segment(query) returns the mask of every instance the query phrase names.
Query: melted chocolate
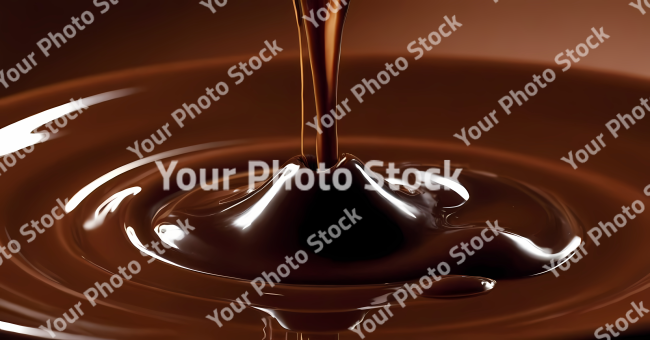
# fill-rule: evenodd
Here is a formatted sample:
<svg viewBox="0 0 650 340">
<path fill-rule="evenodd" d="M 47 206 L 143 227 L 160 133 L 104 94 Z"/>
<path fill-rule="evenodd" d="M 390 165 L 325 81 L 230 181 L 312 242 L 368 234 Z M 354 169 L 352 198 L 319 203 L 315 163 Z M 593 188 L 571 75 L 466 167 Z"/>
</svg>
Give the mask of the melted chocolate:
<svg viewBox="0 0 650 340">
<path fill-rule="evenodd" d="M 134 339 L 185 336 L 200 339 L 214 337 L 262 338 L 265 332 L 281 339 L 287 334 L 279 322 L 296 331 L 311 332 L 317 330 L 342 331 L 346 321 L 372 313 L 373 302 L 402 286 L 405 281 L 371 284 L 360 274 L 356 284 L 311 284 L 301 270 L 312 270 L 311 264 L 341 264 L 340 260 L 309 253 L 311 259 L 288 277 L 302 284 L 278 284 L 253 301 L 260 310 L 248 308 L 222 328 L 204 317 L 215 308 L 223 308 L 252 287 L 247 279 L 261 273 L 250 271 L 238 279 L 199 273 L 160 261 L 149 264 L 129 240 L 124 226 L 131 226 L 144 241 L 154 239 L 157 222 L 173 204 L 195 202 L 177 211 L 200 211 L 199 197 L 209 198 L 219 192 L 163 192 L 159 170 L 149 162 L 109 181 L 84 199 L 78 207 L 31 243 L 24 243 L 19 255 L 1 265 L 5 275 L 16 280 L 3 280 L 6 304 L 1 308 L 4 321 L 36 328 L 50 318 L 54 319 L 78 301 L 82 301 L 85 315 L 66 329 L 66 333 Z M 586 249 L 589 255 L 556 278 L 551 273 L 530 277 L 523 273 L 506 274 L 488 294 L 442 300 L 440 296 L 462 296 L 477 291 L 476 283 L 448 281 L 423 293 L 430 298 L 407 301 L 407 307 L 394 309 L 396 315 L 369 337 L 390 340 L 396 333 L 446 337 L 482 334 L 489 338 L 503 338 L 503 324 L 511 325 L 520 337 L 558 338 L 573 334 L 591 335 L 595 329 L 621 316 L 615 302 L 630 306 L 625 297 L 643 287 L 650 262 L 635 255 L 645 247 L 647 217 L 643 214 L 598 248 L 587 240 Z M 545 148 L 538 151 L 539 158 L 486 148 L 415 139 L 356 137 L 341 139 L 342 146 L 364 160 L 380 159 L 410 166 L 449 159 L 464 169 L 460 181 L 471 197 L 459 210 L 431 210 L 432 222 L 446 216 L 446 222 L 427 232 L 440 236 L 419 240 L 445 243 L 448 235 L 465 233 L 469 238 L 484 227 L 485 220 L 499 220 L 500 225 L 545 247 L 559 249 L 566 238 L 552 236 L 555 230 L 569 226 L 549 219 L 554 214 L 572 223 L 592 226 L 617 214 L 617 206 L 641 198 L 642 175 L 634 186 L 587 171 L 576 172 L 553 159 L 544 160 Z M 115 145 L 127 144 L 158 124 L 155 112 L 168 110 L 193 92 L 175 92 L 174 83 L 205 83 L 211 66 L 197 67 L 192 73 L 161 73 L 155 69 L 148 75 L 125 74 L 81 82 L 78 90 L 99 93 L 137 82 L 150 90 L 90 109 L 95 111 L 69 127 L 71 136 L 42 143 L 17 166 L 4 174 L 4 194 L 0 197 L 10 239 L 25 240 L 19 227 L 43 213 L 49 212 L 57 198 L 70 197 L 95 179 L 134 160 L 128 152 L 115 152 Z M 295 140 L 264 137 L 257 141 L 221 146 L 169 158 L 179 160 L 179 166 L 196 168 L 235 168 L 245 177 L 248 159 L 290 159 L 297 149 Z M 505 85 L 532 71 L 533 67 L 515 71 L 500 64 L 461 63 L 439 60 L 416 69 L 413 75 L 405 74 L 406 82 L 415 82 L 420 76 L 438 74 L 445 81 L 478 69 L 508 76 L 502 79 Z M 118 269 L 134 259 L 142 263 L 143 271 L 92 308 L 81 294 L 96 282 L 106 282 Z M 577 74 L 565 86 L 581 84 L 591 93 L 622 93 L 620 89 L 638 89 L 627 95 L 634 101 L 647 90 L 644 85 L 623 79 Z M 157 110 L 151 110 L 151 125 L 128 127 L 123 136 L 86 129 L 96 125 L 114 126 L 105 118 L 116 112 L 127 119 L 131 108 L 141 102 L 155 103 Z M 99 206 L 116 193 L 137 186 L 143 190 L 128 197 L 94 229 L 83 228 Z M 176 130 L 161 152 L 211 141 L 192 130 L 183 135 Z M 494 278 L 500 273 L 480 262 L 461 269 L 448 255 L 445 259 L 454 269 Z M 223 101 L 222 111 L 235 110 L 249 92 L 234 93 Z M 387 263 L 375 275 L 397 276 L 406 262 Z M 269 81 L 295 68 L 295 61 L 282 62 L 267 75 Z M 534 127 L 523 123 L 511 129 L 504 125 L 499 135 L 505 143 L 517 131 Z M 424 267 L 401 276 L 410 282 L 426 274 L 426 267 L 437 265 L 433 257 Z M 60 98 L 62 89 L 54 88 L 36 95 L 48 104 Z M 343 262 L 343 266 L 394 259 L 400 250 L 381 257 Z M 415 247 L 414 251 L 448 252 L 448 246 L 468 239 L 464 236 L 441 247 Z M 559 91 L 548 95 L 551 101 L 575 100 L 558 82 Z M 409 134 L 428 134 L 434 118 L 408 130 Z M 205 115 L 197 130 L 209 133 L 214 129 L 202 128 L 225 117 Z M 284 257 L 294 249 L 310 250 L 296 234 L 294 247 L 275 253 Z M 368 71 L 367 60 L 355 60 L 354 78 Z M 409 203 L 420 199 L 400 189 L 391 193 Z M 539 107 L 553 127 L 564 118 Z M 162 257 L 182 259 L 184 249 L 167 249 Z M 225 254 L 243 270 L 257 264 Z M 369 112 L 382 112 L 385 101 L 367 102 Z M 404 87 L 386 92 L 412 99 L 410 89 Z M 304 318 L 319 312 L 325 321 L 316 326 Z M 273 266 L 262 270 L 274 270 L 283 258 L 256 259 Z M 418 228 L 400 227 L 405 238 L 401 245 L 412 245 L 408 233 Z M 487 247 L 470 259 L 490 260 Z M 233 124 L 247 124 L 246 116 L 228 116 Z M 242 138 L 224 128 L 216 131 L 225 138 Z M 390 134 L 392 126 L 376 124 L 377 132 Z M 37 313 L 22 322 L 23 311 L 26 306 Z M 387 107 L 383 118 L 388 120 L 399 105 Z M 353 126 L 368 123 L 352 116 L 346 117 Z M 263 136 L 263 130 L 252 123 L 250 132 Z M 278 128 L 277 133 L 291 135 L 291 126 Z M 265 319 L 271 329 L 260 320 L 273 312 L 279 319 Z M 418 111 L 404 115 L 405 119 L 422 117 Z M 230 64 L 225 62 L 215 72 L 225 72 Z M 277 100 L 289 100 L 295 95 L 287 94 Z M 16 108 L 4 103 L 7 113 Z M 500 205 L 498 198 L 511 197 Z M 347 331 L 340 336 L 357 337 Z M 134 333 L 125 336 L 125 327 Z M 494 98 L 499 90 L 489 90 Z M 14 103 L 18 107 L 32 101 Z M 480 306 L 490 306 L 489 314 Z M 233 192 L 223 192 L 223 199 Z"/>
<path fill-rule="evenodd" d="M 189 193 L 172 186 L 171 200 L 160 202 L 159 174 L 153 174 L 144 192 L 132 201 L 142 209 L 161 206 L 154 216 L 147 216 L 145 224 L 139 222 L 139 214 L 128 219 L 126 225 L 133 227 L 141 244 L 161 241 L 157 228 L 178 225 L 177 220 L 189 219 L 197 229 L 173 244 L 177 247 L 160 256 L 181 267 L 211 274 L 252 280 L 285 262 L 284 257 L 303 249 L 309 252 L 309 262 L 281 281 L 296 284 L 371 284 L 416 280 L 426 273 L 426 268 L 442 262 L 452 263 L 451 274 L 484 276 L 494 279 L 531 276 L 547 271 L 542 267 L 552 259 L 556 262 L 574 250 L 582 236 L 581 229 L 566 207 L 555 198 L 510 179 L 464 170 L 459 182 L 470 192 L 468 201 L 452 190 L 429 190 L 424 186 L 411 193 L 401 184 L 393 191 L 387 184 L 377 192 L 365 189 L 372 181 L 363 170 L 364 164 L 356 157 L 344 154 L 340 163 L 330 170 L 347 169 L 352 175 L 352 187 L 341 192 L 333 186 L 331 174 L 321 174 L 331 190 L 325 191 L 318 185 L 306 191 L 298 189 L 296 171 L 300 168 L 309 171 L 298 156 L 284 166 L 274 179 L 264 183 L 257 189 L 243 196 L 237 192 L 246 192 L 248 176 L 240 178 L 241 187 L 230 191 L 211 192 L 198 188 Z M 329 227 L 347 215 L 344 210 L 358 214 L 360 219 L 339 237 L 319 249 L 307 242 L 309 236 Z M 486 229 L 495 238 L 457 267 L 449 254 L 451 249 L 480 235 Z M 498 219 L 506 233 L 495 233 L 486 225 L 486 221 Z M 423 173 L 432 166 L 408 164 L 408 168 L 418 169 Z M 202 164 L 192 164 L 191 168 L 200 168 Z M 190 166 L 191 160 L 181 160 L 185 164 Z M 268 203 L 259 209 L 261 200 Z M 291 183 L 291 189 L 286 188 L 286 181 Z M 229 195 L 240 196 L 232 200 Z"/>
<path fill-rule="evenodd" d="M 616 314 L 603 308 L 646 287 L 649 261 L 639 260 L 634 270 L 603 276 L 597 270 L 614 270 L 647 240 L 648 232 L 638 228 L 610 240 L 619 252 L 611 254 L 587 244 L 590 260 L 557 280 L 541 266 L 572 252 L 583 238 L 582 225 L 596 223 L 585 215 L 610 206 L 599 198 L 628 199 L 640 193 L 622 183 L 595 174 L 570 172 L 556 163 L 479 147 L 465 148 L 427 140 L 349 138 L 341 144 L 361 157 L 338 153 L 337 121 L 316 138 L 317 158 L 304 155 L 293 157 L 295 144 L 258 133 L 259 141 L 178 154 L 175 158 L 186 168 L 237 168 L 241 176 L 231 181 L 238 189 L 215 191 L 162 191 L 161 176 L 152 164 L 142 164 L 100 186 L 46 235 L 38 238 L 3 268 L 5 275 L 16 279 L 1 286 L 6 293 L 3 320 L 36 328 L 48 318 L 56 318 L 95 282 L 105 282 L 120 267 L 137 258 L 143 265 L 143 271 L 94 307 L 85 306 L 85 315 L 65 332 L 92 336 L 130 338 L 188 337 L 197 339 L 218 336 L 244 338 L 277 337 L 301 336 L 312 339 L 333 339 L 390 300 L 395 289 L 414 282 L 440 262 L 450 263 L 451 272 L 422 293 L 427 299 L 410 300 L 406 309 L 394 309 L 396 317 L 368 337 L 391 340 L 395 333 L 463 337 L 480 334 L 487 338 L 506 338 L 501 332 L 504 323 L 517 330 L 516 336 L 544 338 L 591 333 L 596 326 Z M 51 155 L 33 161 L 29 172 L 17 173 L 0 198 L 9 227 L 5 231 L 9 239 L 21 239 L 20 226 L 54 201 L 50 193 L 72 193 L 125 162 L 107 146 L 132 140 L 133 135 L 103 136 L 80 128 L 78 136 L 88 144 L 71 139 L 51 143 L 65 163 Z M 335 1 L 302 0 L 294 2 L 300 28 L 307 33 L 318 119 L 335 107 L 341 39 L 347 9 L 346 5 L 318 28 L 305 23 L 299 17 Z M 406 184 L 373 192 L 363 188 L 374 183 L 367 176 L 362 158 L 402 162 L 400 167 L 424 170 L 447 158 L 468 162 L 455 190 L 412 189 Z M 301 249 L 307 251 L 310 259 L 275 287 L 266 287 L 264 296 L 250 296 L 253 306 L 220 329 L 203 316 L 215 307 L 222 308 L 251 288 L 250 282 Z M 188 76 L 158 70 L 144 75 L 124 74 L 81 82 L 74 89 L 90 91 L 133 82 L 149 85 L 149 93 L 115 105 L 129 114 L 143 97 L 165 109 L 159 98 L 181 95 L 159 81 L 162 76 L 181 84 L 185 77 L 201 83 L 207 68 L 204 64 Z M 332 171 L 346 168 L 353 176 L 350 190 L 296 190 L 294 171 L 300 169 L 318 174 L 316 164 L 321 162 Z M 250 159 L 289 159 L 278 174 L 293 184 L 294 191 L 270 180 L 246 190 L 246 162 Z M 352 209 L 362 218 L 334 242 L 316 254 L 307 240 L 310 235 L 327 228 Z M 448 250 L 492 230 L 485 221 L 498 221 L 505 230 L 459 266 Z M 146 264 L 135 246 L 164 241 L 169 246 L 154 264 Z M 117 193 L 132 192 L 103 220 L 94 224 L 97 209 Z M 196 230 L 171 242 L 162 234 L 179 231 L 176 220 L 190 220 Z M 67 88 L 53 88 L 11 105 L 26 105 L 32 99 L 59 98 Z M 204 133 L 171 140 L 169 147 L 199 144 Z M 472 74 L 470 67 L 489 70 L 493 65 L 471 63 L 454 69 L 461 74 Z M 496 73 L 505 85 L 528 72 Z M 221 101 L 227 113 L 245 93 Z M 247 118 L 230 116 L 229 125 L 244 126 Z M 426 123 L 412 128 L 409 133 L 431 133 Z M 293 63 L 284 63 L 272 72 L 284 75 Z M 32 187 L 48 193 L 42 197 L 31 199 Z M 374 114 L 390 120 L 391 110 L 376 110 Z M 29 211 L 18 209 L 15 202 L 32 202 Z M 581 314 L 590 312 L 593 319 L 577 324 Z M 369 68 L 364 60 L 359 60 L 356 73 Z M 397 95 L 408 96 L 409 89 L 395 89 Z M 550 319 L 565 327 L 547 327 Z M 41 176 L 45 168 L 55 181 Z M 324 175 L 326 184 L 332 185 L 331 175 Z M 648 222 L 643 215 L 635 223 Z M 584 289 L 596 281 L 595 289 Z M 601 92 L 617 91 L 615 86 Z"/>
<path fill-rule="evenodd" d="M 323 163 L 330 173 L 319 172 L 309 156 L 297 156 L 286 163 L 274 177 L 250 190 L 244 186 L 249 176 L 240 176 L 238 189 L 209 192 L 199 188 L 189 193 L 179 192 L 177 186 L 168 194 L 160 192 L 157 174 L 142 183 L 150 183 L 141 195 L 131 203 L 137 215 L 129 216 L 125 222 L 125 231 L 133 243 L 141 249 L 143 244 L 166 243 L 170 246 L 161 256 L 168 263 L 204 274 L 252 281 L 263 280 L 271 286 L 274 277 L 265 275 L 276 267 L 283 284 L 318 285 L 359 285 L 359 295 L 371 300 L 374 289 L 363 289 L 369 285 L 391 283 L 392 288 L 412 280 L 417 281 L 432 266 L 447 275 L 463 275 L 456 288 L 446 280 L 438 282 L 422 295 L 431 297 L 471 295 L 488 291 L 495 286 L 478 275 L 493 279 L 525 277 L 545 272 L 544 265 L 568 255 L 581 243 L 581 229 L 564 206 L 549 196 L 516 182 L 478 173 L 465 173 L 455 191 L 410 187 L 405 183 L 391 187 L 387 182 L 377 184 L 368 174 L 362 161 L 353 155 L 343 154 L 339 159 L 336 124 L 329 128 L 320 126 L 324 132 L 317 137 L 317 163 Z M 295 1 L 299 29 L 306 31 L 313 77 L 318 118 L 335 108 L 342 29 L 348 6 L 331 13 L 334 1 Z M 251 296 L 252 305 L 268 311 L 288 330 L 314 332 L 340 332 L 362 321 L 363 314 L 352 312 L 336 312 L 346 321 L 318 322 L 304 321 L 306 312 L 310 320 L 319 309 L 307 304 L 287 314 L 281 303 L 271 301 L 265 296 Z M 457 266 L 447 264 L 450 250 L 467 243 L 478 238 L 482 252 Z M 333 241 L 323 237 L 318 249 L 309 248 L 315 236 L 342 218 L 349 221 L 348 229 Z M 329 8 L 331 17 L 325 22 L 306 24 L 299 16 L 312 14 L 321 8 Z M 340 189 L 334 185 L 333 174 L 342 169 L 351 174 L 351 188 Z M 485 224 L 494 216 L 504 216 L 509 226 L 506 232 L 491 230 Z M 298 189 L 302 171 L 312 176 L 318 184 L 306 189 Z M 425 176 L 428 167 L 409 164 L 425 182 L 437 180 Z M 297 254 L 307 248 L 301 266 L 294 266 L 290 255 Z M 185 219 L 197 228 L 185 236 L 180 226 Z M 503 236 L 488 244 L 485 232 Z M 141 211 L 155 209 L 155 215 L 142 218 Z M 367 300 L 353 307 L 361 311 L 370 304 Z M 280 274 L 285 258 L 292 269 Z M 184 164 L 196 169 L 201 166 L 184 159 Z M 508 211 L 515 203 L 521 207 L 516 213 Z M 465 251 L 468 256 L 475 255 L 472 250 Z M 169 233 L 179 236 L 168 240 Z M 442 184 L 447 179 L 437 176 Z"/>
<path fill-rule="evenodd" d="M 309 57 L 312 73 L 318 124 L 323 133 L 317 134 L 317 161 L 324 164 L 327 169 L 336 164 L 339 156 L 337 136 L 337 121 L 332 119 L 333 125 L 327 129 L 322 125 L 321 118 L 332 110 L 336 111 L 339 65 L 344 24 L 350 4 L 344 0 L 342 5 L 338 0 L 294 0 L 297 21 L 301 36 L 304 29 L 309 53 Z M 316 24 L 304 21 L 303 16 L 313 16 L 318 10 L 323 8 L 327 10 L 329 17 L 325 22 L 316 18 Z M 301 38 L 301 52 L 303 38 Z"/>
</svg>

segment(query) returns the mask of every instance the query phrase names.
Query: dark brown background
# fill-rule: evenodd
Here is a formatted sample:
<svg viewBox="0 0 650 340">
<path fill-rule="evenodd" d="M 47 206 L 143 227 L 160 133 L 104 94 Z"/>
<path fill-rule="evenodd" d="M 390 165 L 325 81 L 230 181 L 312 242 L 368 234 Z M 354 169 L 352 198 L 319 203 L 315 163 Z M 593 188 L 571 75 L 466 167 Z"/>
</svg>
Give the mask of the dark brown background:
<svg viewBox="0 0 650 340">
<path fill-rule="evenodd" d="M 7 89 L 0 85 L 0 98 L 70 79 L 147 65 L 232 55 L 251 55 L 259 50 L 260 41 L 276 39 L 287 50 L 298 51 L 292 4 L 289 0 L 229 0 L 227 5 L 213 14 L 197 0 L 187 1 L 122 0 L 103 15 L 91 0 L 42 1 L 4 0 L 0 3 L 0 69 L 7 70 L 34 51 L 39 65 Z M 407 55 L 406 47 L 409 42 L 434 30 L 445 15 L 455 15 L 464 26 L 453 39 L 447 39 L 426 56 L 440 55 L 473 58 L 506 60 L 554 65 L 554 56 L 568 48 L 573 48 L 591 34 L 590 27 L 604 27 L 611 39 L 579 63 L 577 67 L 613 71 L 650 78 L 650 67 L 646 64 L 650 53 L 647 35 L 650 30 L 650 14 L 643 15 L 627 4 L 632 0 L 522 0 L 502 0 L 496 4 L 491 0 L 436 1 L 426 0 L 354 0 L 346 27 L 342 56 L 353 54 L 389 54 Z M 61 32 L 72 16 L 79 17 L 86 9 L 93 12 L 96 21 L 58 50 L 54 47 L 47 59 L 35 44 L 50 32 Z"/>
</svg>

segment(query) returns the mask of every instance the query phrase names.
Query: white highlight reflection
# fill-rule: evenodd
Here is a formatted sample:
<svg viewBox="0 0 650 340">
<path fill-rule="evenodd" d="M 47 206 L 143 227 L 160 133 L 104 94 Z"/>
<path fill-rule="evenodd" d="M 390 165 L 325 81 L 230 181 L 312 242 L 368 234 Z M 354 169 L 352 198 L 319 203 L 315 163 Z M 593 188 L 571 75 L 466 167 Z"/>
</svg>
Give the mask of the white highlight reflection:
<svg viewBox="0 0 650 340">
<path fill-rule="evenodd" d="M 0 321 L 0 329 L 10 332 L 28 335 L 40 337 L 44 337 L 48 334 L 46 332 L 36 328 L 26 327 L 10 323 Z"/>
<path fill-rule="evenodd" d="M 431 181 L 440 185 L 445 186 L 452 190 L 462 197 L 466 202 L 470 196 L 468 190 L 459 183 L 444 177 L 438 175 L 427 173 L 422 171 L 418 171 L 417 176 L 418 180 L 424 179 L 425 183 L 427 181 Z M 389 184 L 399 185 L 403 186 L 411 190 L 415 190 L 417 188 L 415 186 L 406 182 L 401 179 L 397 178 L 387 178 L 385 179 Z"/>
<path fill-rule="evenodd" d="M 84 230 L 91 230 L 97 227 L 103 223 L 105 219 L 109 212 L 114 212 L 124 199 L 130 195 L 136 195 L 143 190 L 139 187 L 132 187 L 119 192 L 115 194 L 102 203 L 95 211 L 94 219 L 84 222 Z"/>
<path fill-rule="evenodd" d="M 444 186 L 449 188 L 455 192 L 462 197 L 465 201 L 469 200 L 470 195 L 466 188 L 459 183 L 444 177 L 433 174 L 426 175 L 426 173 L 422 173 L 425 178 L 430 175 L 430 180 Z"/>
<path fill-rule="evenodd" d="M 417 217 L 412 213 L 418 211 L 409 205 L 405 204 L 389 194 L 373 180 L 369 176 L 358 164 L 354 164 L 360 171 L 368 182 L 372 185 L 375 190 L 392 204 L 413 218 Z"/>
<path fill-rule="evenodd" d="M 22 326 L 6 322 L 0 321 L 0 330 L 15 333 L 36 337 L 48 339 L 52 338 L 47 332 L 41 329 L 29 327 Z M 89 336 L 86 335 L 82 336 L 66 333 L 59 332 L 53 330 L 54 334 L 62 338 L 74 340 L 109 340 L 106 338 L 101 338 Z"/>
<path fill-rule="evenodd" d="M 0 155 L 6 155 L 19 150 L 41 142 L 46 135 L 42 133 L 31 133 L 36 129 L 50 122 L 67 114 L 77 111 L 76 105 L 72 103 L 67 103 L 31 116 L 0 129 Z M 104 93 L 81 99 L 81 101 L 84 105 L 89 107 L 96 104 L 130 95 L 138 91 L 133 88 L 128 88 Z"/>
<path fill-rule="evenodd" d="M 245 141 L 228 141 L 224 142 L 218 142 L 202 144 L 178 149 L 147 157 L 137 161 L 128 164 L 111 171 L 95 180 L 87 185 L 74 195 L 65 207 L 66 214 L 75 209 L 83 200 L 95 190 L 112 179 L 131 170 L 150 163 L 166 158 L 191 152 L 226 146 L 229 146 L 243 143 Z"/>
<path fill-rule="evenodd" d="M 279 177 L 276 182 L 274 182 L 269 190 L 261 199 L 234 221 L 234 225 L 243 229 L 245 229 L 253 223 L 265 209 L 274 197 L 280 190 L 286 181 L 287 181 L 297 174 L 300 167 L 295 164 L 289 164 L 284 168 L 282 173 Z"/>
<path fill-rule="evenodd" d="M 562 258 L 568 255 L 576 249 L 581 243 L 581 238 L 575 235 L 568 245 L 558 253 L 553 253 L 550 249 L 546 248 L 542 248 L 533 243 L 532 241 L 524 237 L 514 234 L 501 232 L 500 234 L 505 236 L 515 242 L 518 248 L 535 257 L 549 261 L 552 259 Z"/>
<path fill-rule="evenodd" d="M 158 235 L 162 242 L 174 248 L 179 249 L 175 242 L 182 240 L 185 236 L 184 231 L 178 226 L 170 224 L 162 224 L 154 227 L 154 232 Z"/>
<path fill-rule="evenodd" d="M 495 284 L 496 283 L 492 281 L 482 280 L 481 283 L 482 286 L 484 286 L 486 290 L 492 290 L 494 288 Z"/>
</svg>

